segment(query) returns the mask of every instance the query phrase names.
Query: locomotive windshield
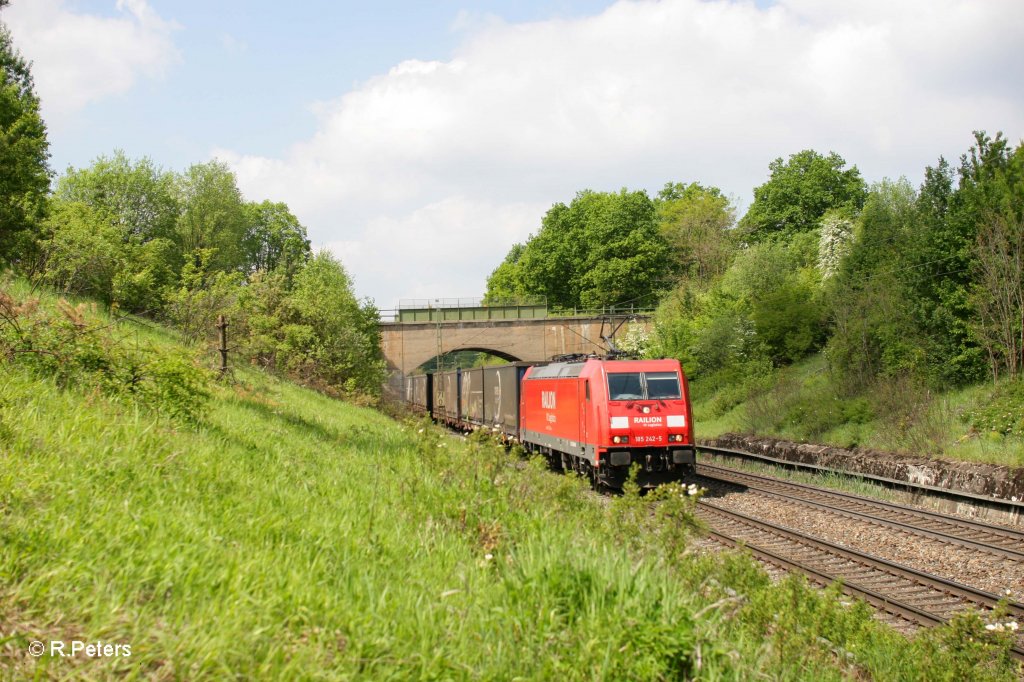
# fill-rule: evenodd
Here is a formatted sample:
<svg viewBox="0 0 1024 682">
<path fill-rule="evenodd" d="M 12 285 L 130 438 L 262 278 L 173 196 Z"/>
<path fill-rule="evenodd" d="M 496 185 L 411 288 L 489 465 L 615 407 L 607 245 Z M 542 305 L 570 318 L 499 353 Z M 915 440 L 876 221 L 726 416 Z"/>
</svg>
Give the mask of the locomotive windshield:
<svg viewBox="0 0 1024 682">
<path fill-rule="evenodd" d="M 637 372 L 633 373 L 608 373 L 609 400 L 677 399 L 681 397 L 680 386 L 678 376 L 675 372 Z"/>
<path fill-rule="evenodd" d="M 646 372 L 645 376 L 648 399 L 677 399 L 681 397 L 680 388 L 678 377 L 675 372 Z"/>
<path fill-rule="evenodd" d="M 641 377 L 641 373 L 608 373 L 608 379 L 610 400 L 637 400 L 643 398 L 643 387 Z"/>
</svg>

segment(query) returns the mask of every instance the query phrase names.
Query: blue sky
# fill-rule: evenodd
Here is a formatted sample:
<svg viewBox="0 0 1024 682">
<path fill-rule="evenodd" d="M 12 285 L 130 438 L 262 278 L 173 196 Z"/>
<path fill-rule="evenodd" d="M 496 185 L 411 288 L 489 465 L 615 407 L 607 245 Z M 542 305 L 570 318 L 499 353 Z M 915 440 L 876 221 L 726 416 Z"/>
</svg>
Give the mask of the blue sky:
<svg viewBox="0 0 1024 682">
<path fill-rule="evenodd" d="M 611 4 L 606 0 L 563 0 L 555 2 L 345 2 L 311 1 L 288 3 L 264 1 L 230 0 L 170 2 L 155 0 L 148 3 L 161 17 L 178 25 L 170 34 L 182 60 L 162 76 L 120 96 L 100 101 L 84 110 L 65 125 L 52 126 L 54 169 L 88 164 L 94 157 L 118 146 L 133 156 L 148 155 L 169 167 L 179 168 L 207 158 L 212 147 L 242 149 L 254 154 L 279 155 L 288 144 L 314 134 L 316 121 L 309 107 L 314 101 L 329 100 L 406 59 L 447 59 L 467 26 L 493 15 L 515 23 L 592 14 Z M 68 12 L 114 18 L 124 15 L 112 0 L 62 2 Z M 14 0 L 15 6 L 36 0 Z"/>
<path fill-rule="evenodd" d="M 972 130 L 1002 131 L 1015 143 L 1024 135 L 1023 3 L 1018 0 L 774 0 L 567 0 L 552 2 L 279 2 L 132 0 L 15 0 L 0 14 L 33 67 L 49 130 L 54 170 L 83 165 L 118 148 L 176 170 L 217 157 L 231 166 L 247 199 L 285 201 L 308 229 L 314 245 L 336 254 L 353 276 L 356 292 L 389 309 L 402 298 L 481 296 L 487 276 L 513 244 L 529 237 L 554 202 L 569 202 L 578 190 L 645 189 L 653 193 L 668 181 L 697 181 L 722 188 L 742 213 L 773 159 L 807 149 L 838 152 L 870 181 L 906 176 L 915 186 L 941 154 L 954 161 L 972 144 Z"/>
</svg>

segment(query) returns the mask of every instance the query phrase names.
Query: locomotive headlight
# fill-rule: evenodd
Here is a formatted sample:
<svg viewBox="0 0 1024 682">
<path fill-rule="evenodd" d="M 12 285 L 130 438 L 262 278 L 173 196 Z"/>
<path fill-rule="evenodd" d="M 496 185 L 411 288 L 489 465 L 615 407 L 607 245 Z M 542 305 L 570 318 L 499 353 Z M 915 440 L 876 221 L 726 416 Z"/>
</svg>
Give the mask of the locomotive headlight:
<svg viewBox="0 0 1024 682">
<path fill-rule="evenodd" d="M 644 406 L 642 409 L 642 413 L 645 414 L 649 414 L 651 410 L 649 406 Z"/>
<path fill-rule="evenodd" d="M 628 436 L 613 436 L 612 442 L 616 444 L 628 443 Z"/>
</svg>

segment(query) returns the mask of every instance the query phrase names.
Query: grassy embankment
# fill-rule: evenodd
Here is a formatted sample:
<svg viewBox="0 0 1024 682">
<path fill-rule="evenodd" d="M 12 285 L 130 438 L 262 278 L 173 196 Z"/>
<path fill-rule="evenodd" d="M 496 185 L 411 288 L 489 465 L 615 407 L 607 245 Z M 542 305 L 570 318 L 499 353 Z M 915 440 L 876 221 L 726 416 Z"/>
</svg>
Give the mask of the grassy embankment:
<svg viewBox="0 0 1024 682">
<path fill-rule="evenodd" d="M 739 388 L 716 390 L 697 381 L 691 383 L 696 422 L 701 437 L 712 437 L 726 432 L 745 433 L 848 447 L 859 446 L 928 457 L 937 457 L 1024 467 L 1024 382 L 1003 382 L 996 387 L 989 383 L 943 393 L 931 392 L 911 383 L 899 381 L 882 382 L 873 390 L 853 398 L 840 396 L 831 380 L 824 356 L 818 355 L 776 373 L 755 389 Z"/>
<path fill-rule="evenodd" d="M 791 580 L 775 587 L 747 558 L 735 555 L 703 557 L 687 552 L 681 532 L 692 499 L 663 501 L 652 516 L 648 501 L 631 494 L 611 501 L 487 443 L 457 441 L 425 425 L 399 424 L 378 413 L 344 404 L 254 371 L 239 370 L 233 383 L 211 384 L 211 398 L 192 420 L 104 393 L 83 378 L 64 388 L 17 361 L 0 366 L 0 677 L 133 677 L 167 679 L 441 678 L 626 679 L 751 679 L 762 673 L 776 679 L 1013 679 L 998 636 L 973 618 L 909 641 L 873 621 L 867 610 Z M 131 644 L 130 658 L 30 658 L 26 653 L 30 640 L 71 640 Z M 176 345 L 172 334 L 151 326 L 123 322 L 115 331 L 125 344 L 152 346 L 159 353 Z M 636 526 L 653 523 L 663 532 L 638 532 Z"/>
</svg>

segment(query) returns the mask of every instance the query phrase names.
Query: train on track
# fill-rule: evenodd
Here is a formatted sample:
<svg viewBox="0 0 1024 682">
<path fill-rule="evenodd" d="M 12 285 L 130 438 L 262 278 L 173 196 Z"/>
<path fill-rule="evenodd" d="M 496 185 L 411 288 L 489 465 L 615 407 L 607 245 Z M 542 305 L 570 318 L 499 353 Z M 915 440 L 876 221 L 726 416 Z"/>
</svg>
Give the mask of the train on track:
<svg viewBox="0 0 1024 682">
<path fill-rule="evenodd" d="M 589 476 L 594 485 L 621 489 L 633 464 L 640 464 L 637 482 L 644 488 L 681 479 L 695 470 L 695 446 L 691 406 L 686 378 L 677 359 L 627 360 L 589 356 L 538 363 L 517 362 L 506 365 L 454 370 L 408 376 L 405 380 L 405 399 L 413 408 L 430 414 L 435 421 L 462 431 L 488 429 L 507 442 L 520 443 L 527 451 L 545 455 L 554 468 Z"/>
</svg>

